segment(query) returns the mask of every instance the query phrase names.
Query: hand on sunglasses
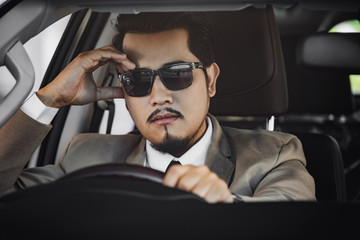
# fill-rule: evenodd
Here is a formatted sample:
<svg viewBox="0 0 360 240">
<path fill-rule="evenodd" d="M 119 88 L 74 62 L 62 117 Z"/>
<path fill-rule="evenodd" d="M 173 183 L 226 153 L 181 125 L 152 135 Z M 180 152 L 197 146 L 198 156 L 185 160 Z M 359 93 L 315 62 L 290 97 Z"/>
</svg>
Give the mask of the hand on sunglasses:
<svg viewBox="0 0 360 240">
<path fill-rule="evenodd" d="M 95 84 L 92 72 L 96 70 L 99 67 L 109 62 L 114 63 L 119 72 L 124 73 L 129 71 L 135 69 L 135 64 L 128 59 L 127 56 L 111 46 L 108 46 L 79 54 L 52 82 L 37 92 L 37 95 L 42 102 L 47 106 L 59 108 L 66 105 L 84 105 L 95 101 L 116 98 L 122 98 L 123 94 L 120 87 L 99 87 Z"/>
</svg>

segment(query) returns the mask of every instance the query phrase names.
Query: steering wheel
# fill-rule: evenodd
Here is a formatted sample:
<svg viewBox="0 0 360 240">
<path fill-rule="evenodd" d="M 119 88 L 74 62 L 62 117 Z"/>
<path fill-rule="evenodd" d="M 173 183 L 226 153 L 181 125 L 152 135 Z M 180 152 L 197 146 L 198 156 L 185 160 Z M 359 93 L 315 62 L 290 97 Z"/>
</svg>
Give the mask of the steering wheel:
<svg viewBox="0 0 360 240">
<path fill-rule="evenodd" d="M 146 168 L 138 165 L 134 165 L 122 164 L 110 163 L 112 164 L 104 164 L 87 167 L 70 173 L 59 179 L 59 181 L 67 180 L 84 179 L 88 178 L 105 177 L 114 177 L 119 179 L 130 178 L 145 180 L 148 180 L 157 183 L 162 184 L 165 174 L 159 171 L 150 168 Z"/>
<path fill-rule="evenodd" d="M 112 164 L 107 164 L 88 167 L 72 172 L 53 182 L 32 187 L 3 196 L 0 200 L 0 223 L 4 226 L 14 226 L 18 224 L 29 234 L 35 238 L 46 239 L 54 233 L 61 239 L 83 238 L 92 239 L 112 238 L 117 235 L 125 238 L 138 239 L 144 235 L 157 236 L 157 223 L 170 223 L 169 219 L 177 219 L 179 215 L 178 211 L 182 214 L 187 214 L 188 209 L 192 207 L 196 209 L 210 205 L 204 204 L 205 200 L 194 194 L 174 188 L 167 187 L 162 184 L 164 173 L 152 169 L 134 165 Z M 4 235 L 13 238 L 14 232 L 1 230 L 0 237 Z M 147 229 L 152 223 L 155 228 Z M 149 230 L 143 232 L 144 228 Z M 62 230 L 57 226 L 62 226 Z"/>
<path fill-rule="evenodd" d="M 104 164 L 87 167 L 70 173 L 52 183 L 42 185 L 26 189 L 3 197 L 0 201 L 8 201 L 22 199 L 36 199 L 57 198 L 57 196 L 77 196 L 85 200 L 90 196 L 98 198 L 116 197 L 132 201 L 133 198 L 137 200 L 168 201 L 189 201 L 206 202 L 202 198 L 194 194 L 179 189 L 167 187 L 162 184 L 164 176 L 164 173 L 156 170 L 135 165 L 121 164 Z"/>
<path fill-rule="evenodd" d="M 331 236 L 343 229 L 353 229 L 345 234 L 356 234 L 357 221 L 345 221 L 342 228 L 333 218 L 345 220 L 350 216 L 356 216 L 360 207 L 354 205 L 352 209 L 347 205 L 335 205 L 328 203 L 321 205 L 315 202 L 273 203 L 266 202 L 247 204 L 203 204 L 201 197 L 173 188 L 166 187 L 161 184 L 164 174 L 154 170 L 138 166 L 128 165 L 107 164 L 89 167 L 74 172 L 52 183 L 41 185 L 6 195 L 0 199 L 0 239 L 17 239 L 20 234 L 25 234 L 37 239 L 49 239 L 49 237 L 57 239 L 112 239 L 116 237 L 128 239 L 167 239 L 171 238 L 182 239 L 250 239 L 287 238 L 302 229 L 299 236 L 303 238 L 309 238 Z M 333 226 L 334 231 L 327 232 L 325 228 L 308 228 L 309 224 L 314 227 L 319 221 L 328 226 Z M 297 225 L 289 218 L 300 219 Z M 267 231 L 257 231 L 260 226 Z M 273 231 L 280 227 L 282 231 Z"/>
</svg>

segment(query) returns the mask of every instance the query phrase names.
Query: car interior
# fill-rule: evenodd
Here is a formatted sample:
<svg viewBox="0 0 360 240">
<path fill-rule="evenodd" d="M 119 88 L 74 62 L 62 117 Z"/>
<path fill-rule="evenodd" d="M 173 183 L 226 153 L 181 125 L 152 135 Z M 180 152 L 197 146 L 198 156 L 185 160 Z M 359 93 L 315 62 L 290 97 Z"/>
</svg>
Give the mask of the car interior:
<svg viewBox="0 0 360 240">
<path fill-rule="evenodd" d="M 8 195 L 0 198 L 0 209 L 4 214 L 0 222 L 6 226 L 21 224 L 30 233 L 43 238 L 51 236 L 97 238 L 118 236 L 133 237 L 166 237 L 181 226 L 190 230 L 176 234 L 175 238 L 235 238 L 256 239 L 286 237 L 296 238 L 333 236 L 345 238 L 359 235 L 357 229 L 360 206 L 360 96 L 353 93 L 349 75 L 360 74 L 360 32 L 344 33 L 328 32 L 337 24 L 351 20 L 360 21 L 360 3 L 356 1 L 255 1 L 204 1 L 200 0 L 190 1 L 105 1 L 85 0 L 77 1 L 61 0 L 25 1 L 11 0 L 0 4 L 0 65 L 7 68 L 15 80 L 14 87 L 7 93 L 0 95 L 0 126 L 4 125 L 19 108 L 28 96 L 34 84 L 34 70 L 23 44 L 58 20 L 72 14 L 44 75 L 40 88 L 50 83 L 72 59 L 82 52 L 110 44 L 115 32 L 113 25 L 117 15 L 122 13 L 190 11 L 207 12 L 213 25 L 216 62 L 221 70 L 217 85 L 217 93 L 211 100 L 209 112 L 215 116 L 223 126 L 247 129 L 262 129 L 294 134 L 301 140 L 307 161 L 307 169 L 315 181 L 317 202 L 247 203 L 230 206 L 222 204 L 208 205 L 192 195 L 177 191 L 165 192 L 154 182 L 160 181 L 157 176 L 144 179 L 140 169 L 127 169 L 130 175 L 138 180 L 122 179 L 122 183 L 113 183 L 103 179 L 97 182 L 92 179 L 86 186 L 72 182 L 63 182 L 36 187 Z M 120 134 L 113 130 L 122 124 L 116 117 L 119 112 L 126 111 L 124 104 L 115 99 L 93 103 L 83 106 L 68 106 L 61 108 L 52 123 L 53 127 L 26 167 L 54 164 L 68 141 L 78 133 Z M 119 80 L 115 68 L 109 64 L 95 71 L 94 78 L 99 86 L 119 86 Z M 160 233 L 152 225 L 153 219 L 167 226 L 166 230 Z M 65 224 L 66 231 L 54 234 L 56 224 Z M 107 169 L 94 169 L 105 175 L 115 174 Z M 123 201 L 128 208 L 116 208 L 117 201 Z M 85 172 L 68 177 L 74 179 L 84 177 Z M 67 212 L 62 211 L 61 203 L 71 206 Z M 7 80 L 0 75 L 0 89 Z M 135 130 L 132 123 L 124 133 Z M 17 236 L 5 231 L 3 236 Z M 247 216 L 238 220 L 239 215 Z M 139 196 L 143 190 L 147 194 Z M 125 189 L 121 194 L 118 188 Z"/>
</svg>

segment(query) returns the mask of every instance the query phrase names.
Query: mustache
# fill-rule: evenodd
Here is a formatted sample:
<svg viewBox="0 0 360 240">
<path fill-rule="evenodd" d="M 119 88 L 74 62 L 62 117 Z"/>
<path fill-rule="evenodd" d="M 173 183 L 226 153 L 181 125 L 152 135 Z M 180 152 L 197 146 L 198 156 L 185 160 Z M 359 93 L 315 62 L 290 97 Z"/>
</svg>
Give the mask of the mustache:
<svg viewBox="0 0 360 240">
<path fill-rule="evenodd" d="M 182 113 L 174 109 L 167 107 L 165 108 L 159 108 L 155 110 L 155 111 L 151 113 L 147 119 L 147 122 L 150 123 L 151 123 L 153 118 L 158 114 L 160 113 L 167 112 L 174 114 L 178 117 L 180 118 L 184 118 L 185 117 L 181 114 Z"/>
</svg>

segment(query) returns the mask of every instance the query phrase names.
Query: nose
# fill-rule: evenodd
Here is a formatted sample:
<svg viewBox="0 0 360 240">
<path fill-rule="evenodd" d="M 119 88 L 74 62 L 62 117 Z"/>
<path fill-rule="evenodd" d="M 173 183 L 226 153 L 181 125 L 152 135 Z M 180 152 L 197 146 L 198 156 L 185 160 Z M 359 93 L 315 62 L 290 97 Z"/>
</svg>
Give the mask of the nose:
<svg viewBox="0 0 360 240">
<path fill-rule="evenodd" d="M 159 76 L 156 76 L 153 85 L 150 95 L 150 102 L 151 106 L 162 105 L 167 104 L 172 104 L 173 102 L 173 100 L 172 91 L 166 88 L 166 87 L 161 80 Z"/>
</svg>

